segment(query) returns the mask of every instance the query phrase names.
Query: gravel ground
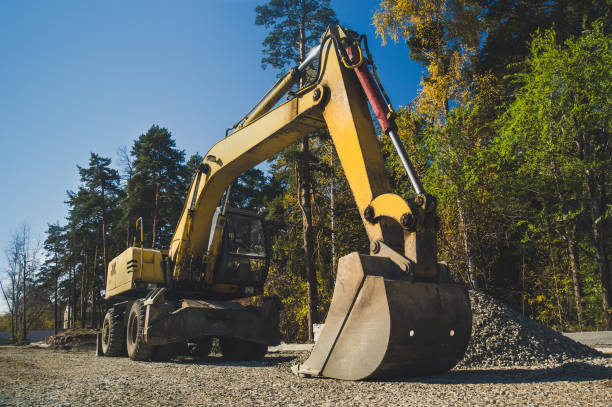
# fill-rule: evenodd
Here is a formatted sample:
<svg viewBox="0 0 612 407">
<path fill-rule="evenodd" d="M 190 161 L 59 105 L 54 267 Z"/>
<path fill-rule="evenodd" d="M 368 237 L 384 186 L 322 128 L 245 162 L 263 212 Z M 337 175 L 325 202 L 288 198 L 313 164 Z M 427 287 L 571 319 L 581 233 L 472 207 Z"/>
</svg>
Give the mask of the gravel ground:
<svg viewBox="0 0 612 407">
<path fill-rule="evenodd" d="M 134 362 L 126 358 L 97 358 L 93 350 L 38 349 L 0 345 L 0 405 L 28 406 L 33 405 L 85 405 L 171 406 L 186 405 L 264 405 L 268 406 L 301 405 L 352 405 L 479 406 L 497 405 L 514 406 L 612 406 L 612 358 L 599 358 L 568 362 L 555 367 L 545 366 L 482 368 L 467 368 L 457 369 L 436 377 L 383 381 L 348 382 L 328 379 L 305 379 L 294 376 L 289 369 L 298 354 L 272 354 L 259 362 L 237 363 L 224 362 L 218 356 L 199 360 L 179 358 L 169 362 Z"/>
</svg>

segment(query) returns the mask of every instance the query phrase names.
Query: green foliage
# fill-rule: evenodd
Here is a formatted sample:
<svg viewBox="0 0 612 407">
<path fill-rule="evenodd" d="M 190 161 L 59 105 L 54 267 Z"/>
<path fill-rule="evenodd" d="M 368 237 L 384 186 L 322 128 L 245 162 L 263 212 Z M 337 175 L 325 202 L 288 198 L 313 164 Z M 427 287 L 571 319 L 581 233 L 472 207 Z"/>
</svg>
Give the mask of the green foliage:
<svg viewBox="0 0 612 407">
<path fill-rule="evenodd" d="M 590 0 L 584 1 L 562 0 L 485 0 L 484 5 L 485 13 L 482 17 L 487 36 L 484 41 L 480 59 L 478 63 L 478 69 L 482 71 L 493 71 L 500 79 L 511 73 L 520 72 L 520 68 L 515 65 L 527 57 L 530 51 L 527 45 L 536 31 L 554 28 L 555 35 L 562 41 L 573 36 L 579 35 L 585 26 L 590 26 L 598 17 L 610 24 L 610 4 L 608 0 Z M 511 84 L 507 84 L 508 93 L 512 92 L 514 88 Z"/>
<path fill-rule="evenodd" d="M 253 168 L 248 170 L 236 179 L 232 184 L 230 189 L 229 206 L 252 210 L 257 210 L 263 207 L 265 202 L 265 198 L 268 192 L 268 181 L 262 170 Z"/>
<path fill-rule="evenodd" d="M 186 166 L 187 168 L 186 173 L 191 177 L 196 173 L 197 169 L 201 163 L 203 159 L 203 157 L 198 153 L 194 153 L 187 161 Z M 192 178 L 187 179 L 189 180 Z"/>
<path fill-rule="evenodd" d="M 536 35 L 531 43 L 530 53 L 522 65 L 521 72 L 514 75 L 513 79 L 518 85 L 515 98 L 499 120 L 499 136 L 494 147 L 502 162 L 511 162 L 519 176 L 531 180 L 530 185 L 517 185 L 523 195 L 529 194 L 537 204 L 536 210 L 525 213 L 530 230 L 537 234 L 540 230 L 552 228 L 571 245 L 579 245 L 583 251 L 592 254 L 576 261 L 573 270 L 575 278 L 583 279 L 587 309 L 592 307 L 593 299 L 601 295 L 591 289 L 595 286 L 607 285 L 604 277 L 595 285 L 593 256 L 606 261 L 605 247 L 592 250 L 598 245 L 589 242 L 593 237 L 590 222 L 598 223 L 597 219 L 589 219 L 592 215 L 588 209 L 592 205 L 608 206 L 606 186 L 610 184 L 611 162 L 610 133 L 612 78 L 609 67 L 612 62 L 612 37 L 603 33 L 603 21 L 596 21 L 591 30 L 586 30 L 580 37 L 567 39 L 563 45 L 558 42 L 556 33 L 551 30 Z M 600 321 L 596 313 L 587 311 L 587 325 L 598 326 Z M 609 273 L 604 267 L 599 273 Z M 575 269 L 582 264 L 579 274 Z M 605 230 L 605 221 L 599 226 Z"/>
</svg>

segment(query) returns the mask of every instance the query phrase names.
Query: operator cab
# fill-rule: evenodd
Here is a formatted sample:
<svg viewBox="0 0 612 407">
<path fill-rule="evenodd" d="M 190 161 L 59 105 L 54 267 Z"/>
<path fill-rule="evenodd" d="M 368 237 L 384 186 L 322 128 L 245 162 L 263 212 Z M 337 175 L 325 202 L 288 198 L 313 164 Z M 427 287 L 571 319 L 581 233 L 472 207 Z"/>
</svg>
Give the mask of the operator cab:
<svg viewBox="0 0 612 407">
<path fill-rule="evenodd" d="M 221 244 L 217 256 L 213 281 L 213 285 L 220 285 L 237 286 L 236 297 L 246 297 L 263 293 L 263 285 L 267 275 L 270 254 L 264 224 L 264 218 L 253 211 L 235 208 L 227 208 L 224 216 L 221 215 L 221 208 L 217 208 L 213 220 L 215 227 L 211 232 L 210 247 L 213 241 L 221 237 Z M 215 234 L 222 234 L 216 237 Z"/>
</svg>

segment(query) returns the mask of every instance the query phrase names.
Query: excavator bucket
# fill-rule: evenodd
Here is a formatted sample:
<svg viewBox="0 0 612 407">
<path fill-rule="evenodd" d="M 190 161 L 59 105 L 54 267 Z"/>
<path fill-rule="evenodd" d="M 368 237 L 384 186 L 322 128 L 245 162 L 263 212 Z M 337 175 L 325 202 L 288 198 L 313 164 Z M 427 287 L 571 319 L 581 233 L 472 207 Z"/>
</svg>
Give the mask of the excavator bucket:
<svg viewBox="0 0 612 407">
<path fill-rule="evenodd" d="M 387 257 L 361 255 L 355 252 L 340 259 L 338 267 L 337 279 L 331 304 L 322 332 L 310 356 L 303 364 L 294 366 L 293 371 L 300 376 L 325 377 L 348 380 L 359 380 L 369 378 L 418 376 L 441 373 L 450 369 L 463 358 L 471 332 L 471 314 L 466 286 L 453 283 L 413 282 Z"/>
</svg>

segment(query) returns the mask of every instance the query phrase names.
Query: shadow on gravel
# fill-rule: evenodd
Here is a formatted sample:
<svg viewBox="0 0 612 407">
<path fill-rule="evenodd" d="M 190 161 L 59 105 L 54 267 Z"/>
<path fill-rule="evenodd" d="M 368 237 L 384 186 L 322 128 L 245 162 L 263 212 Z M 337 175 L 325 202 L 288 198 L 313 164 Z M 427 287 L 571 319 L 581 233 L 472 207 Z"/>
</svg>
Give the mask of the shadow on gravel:
<svg viewBox="0 0 612 407">
<path fill-rule="evenodd" d="M 489 384 L 506 383 L 510 384 L 523 383 L 533 383 L 567 381 L 573 382 L 609 379 L 612 377 L 612 367 L 591 364 L 584 362 L 572 362 L 557 367 L 529 369 L 530 368 L 490 369 L 453 370 L 441 375 L 429 377 L 417 377 L 402 379 L 375 380 L 385 382 L 411 382 L 441 384 Z"/>
<path fill-rule="evenodd" d="M 162 363 L 172 363 L 190 365 L 226 366 L 262 367 L 275 366 L 289 363 L 295 360 L 297 356 L 277 355 L 267 355 L 264 359 L 256 361 L 229 361 L 220 356 L 212 355 L 204 358 L 190 357 L 179 357 Z"/>
</svg>

